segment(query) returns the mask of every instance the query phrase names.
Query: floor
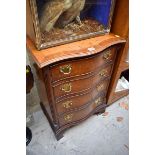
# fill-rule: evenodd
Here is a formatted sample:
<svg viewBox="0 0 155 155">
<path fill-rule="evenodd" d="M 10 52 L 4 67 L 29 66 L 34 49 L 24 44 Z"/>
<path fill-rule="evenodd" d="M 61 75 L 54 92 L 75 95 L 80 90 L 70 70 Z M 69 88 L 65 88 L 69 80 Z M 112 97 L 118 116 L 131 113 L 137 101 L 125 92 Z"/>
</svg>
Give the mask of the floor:
<svg viewBox="0 0 155 155">
<path fill-rule="evenodd" d="M 27 155 L 129 155 L 129 127 L 128 100 L 128 96 L 119 100 L 105 110 L 107 111 L 104 114 L 91 116 L 90 118 L 78 125 L 68 130 L 64 133 L 64 137 L 58 141 L 55 138 L 53 132 L 50 127 L 48 123 L 46 118 L 41 110 L 34 113 L 34 124 L 30 126 L 33 136 L 32 140 L 28 146 L 27 145 L 26 151 Z"/>
</svg>

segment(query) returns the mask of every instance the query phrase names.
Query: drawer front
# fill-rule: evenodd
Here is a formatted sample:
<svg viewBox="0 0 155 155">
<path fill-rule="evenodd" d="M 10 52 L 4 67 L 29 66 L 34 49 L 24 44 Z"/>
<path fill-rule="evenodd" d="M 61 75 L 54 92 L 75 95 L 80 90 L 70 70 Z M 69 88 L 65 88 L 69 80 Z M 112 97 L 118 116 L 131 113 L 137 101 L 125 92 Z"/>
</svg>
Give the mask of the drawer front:
<svg viewBox="0 0 155 155">
<path fill-rule="evenodd" d="M 88 104 L 98 96 L 101 94 L 103 96 L 105 96 L 106 95 L 107 87 L 108 89 L 109 79 L 107 79 L 103 81 L 98 84 L 92 89 L 90 90 L 92 91 L 88 91 L 85 93 L 73 96 L 74 97 L 69 97 L 69 98 L 64 100 L 57 103 L 56 104 L 58 114 L 60 115 L 66 112 L 75 110 L 81 108 L 81 107 L 86 105 Z"/>
<path fill-rule="evenodd" d="M 108 65 L 110 66 L 107 66 L 99 71 L 96 75 L 94 75 L 87 77 L 86 76 L 82 77 L 84 79 L 73 80 L 75 81 L 69 81 L 64 83 L 58 84 L 60 85 L 53 86 L 54 92 L 54 93 L 56 100 L 60 98 L 67 97 L 69 95 L 77 94 L 90 89 L 102 80 L 108 77 L 110 77 L 111 73 L 112 65 Z"/>
<path fill-rule="evenodd" d="M 60 126 L 73 122 L 80 120 L 86 117 L 95 109 L 100 106 L 105 106 L 106 100 L 104 97 L 100 96 L 98 97 L 92 101 L 92 103 L 86 107 L 81 110 L 76 111 L 68 113 L 65 114 L 60 117 L 59 116 L 59 120 Z"/>
<path fill-rule="evenodd" d="M 52 79 L 53 82 L 59 81 L 64 79 L 72 77 L 77 76 L 88 74 L 92 72 L 96 69 L 109 62 L 112 62 L 114 60 L 116 52 L 116 47 L 112 47 L 107 49 L 103 52 L 94 56 L 89 57 L 87 58 L 83 58 L 76 60 L 68 61 L 58 64 L 55 65 L 50 67 L 50 72 Z"/>
</svg>

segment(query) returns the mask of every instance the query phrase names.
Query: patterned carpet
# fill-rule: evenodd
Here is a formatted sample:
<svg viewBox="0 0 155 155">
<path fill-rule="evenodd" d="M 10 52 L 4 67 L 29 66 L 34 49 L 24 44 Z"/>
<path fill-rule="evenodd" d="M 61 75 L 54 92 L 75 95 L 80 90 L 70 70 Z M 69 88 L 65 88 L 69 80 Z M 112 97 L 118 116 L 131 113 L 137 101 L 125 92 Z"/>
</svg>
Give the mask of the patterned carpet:
<svg viewBox="0 0 155 155">
<path fill-rule="evenodd" d="M 100 115 L 95 115 L 78 125 L 69 129 L 64 133 L 64 137 L 61 140 L 57 141 L 54 136 L 53 132 L 48 123 L 46 118 L 41 110 L 34 113 L 34 123 L 30 127 L 32 131 L 33 137 L 31 143 L 27 147 L 26 151 L 27 155 L 128 155 L 129 153 L 129 133 L 128 135 L 129 129 L 129 117 L 128 108 L 129 100 L 128 96 L 119 100 L 109 107 L 107 108 L 105 113 Z"/>
</svg>

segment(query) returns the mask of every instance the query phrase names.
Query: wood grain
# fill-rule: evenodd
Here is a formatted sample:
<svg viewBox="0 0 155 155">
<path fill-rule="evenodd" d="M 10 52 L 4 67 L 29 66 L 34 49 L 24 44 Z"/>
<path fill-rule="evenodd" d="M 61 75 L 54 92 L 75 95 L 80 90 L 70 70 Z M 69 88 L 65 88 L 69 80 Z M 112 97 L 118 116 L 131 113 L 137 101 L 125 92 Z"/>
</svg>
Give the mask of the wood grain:
<svg viewBox="0 0 155 155">
<path fill-rule="evenodd" d="M 121 48 L 117 55 L 116 63 L 114 69 L 112 77 L 110 84 L 110 87 L 109 88 L 107 98 L 108 96 L 108 104 L 112 104 L 115 100 L 116 102 L 116 100 L 112 98 L 115 98 L 115 91 L 118 80 L 119 79 L 121 74 L 123 71 L 128 69 L 129 65 L 129 64 L 125 62 L 126 57 L 128 50 L 128 39 L 126 43 L 124 46 L 124 47 Z M 125 96 L 122 92 L 122 97 L 120 94 L 119 97 L 117 95 L 117 100 L 121 98 Z"/>
<path fill-rule="evenodd" d="M 97 105 L 95 102 L 95 100 L 92 101 L 90 105 L 85 108 L 84 108 L 79 111 L 74 111 L 74 113 L 72 112 L 65 114 L 59 117 L 60 126 L 62 126 L 71 122 L 79 121 L 80 120 L 84 118 L 88 115 L 98 107 L 103 106 L 103 105 L 106 106 L 106 99 L 101 96 L 100 95 L 101 101 L 100 105 Z M 66 115 L 67 116 L 71 116 L 70 115 L 72 116 L 71 119 L 65 120 Z"/>
<path fill-rule="evenodd" d="M 98 83 L 104 79 L 108 77 L 110 77 L 110 76 L 112 69 L 112 65 L 110 66 L 108 66 L 103 69 L 106 71 L 106 75 L 104 76 L 102 76 L 98 73 L 103 70 L 102 69 L 94 76 L 95 75 L 87 77 L 85 76 L 80 79 L 79 79 L 72 81 L 64 81 L 64 83 L 53 87 L 55 96 L 57 98 L 62 98 L 72 94 L 76 94 L 80 92 L 86 91 L 87 89 L 91 89 L 93 87 L 97 85 L 97 83 Z M 71 86 L 71 91 L 69 92 L 62 91 L 62 89 L 61 88 L 66 84 L 70 84 Z M 90 84 L 91 82 L 91 86 Z"/>
<path fill-rule="evenodd" d="M 113 34 L 108 34 L 106 35 L 97 37 L 89 39 L 76 42 L 63 45 L 38 51 L 35 46 L 33 42 L 31 41 L 29 37 L 27 37 L 27 48 L 34 60 L 40 68 L 44 67 L 52 63 L 58 62 L 58 61 L 67 59 L 71 58 L 75 58 L 79 57 L 86 56 L 101 52 L 102 51 L 108 47 L 118 43 L 122 43 L 126 40 L 122 38 Z"/>
<path fill-rule="evenodd" d="M 105 97 L 106 91 L 109 81 L 109 79 L 107 79 L 105 80 L 101 83 L 105 86 L 104 87 L 102 92 L 98 92 L 96 89 L 92 89 L 89 91 L 84 92 L 83 94 L 76 95 L 72 97 L 69 97 L 69 98 L 57 103 L 56 104 L 57 110 L 60 116 L 63 113 L 65 113 L 69 111 L 80 110 L 81 107 L 86 106 L 90 102 L 96 98 L 98 97 L 96 96 L 102 95 L 100 96 Z M 73 103 L 69 105 L 70 107 L 68 108 L 64 107 L 64 104 L 67 104 L 67 102 L 70 103 L 68 102 Z"/>
<path fill-rule="evenodd" d="M 125 43 L 125 40 L 120 37 L 111 34 L 103 36 L 94 38 L 72 43 L 51 48 L 40 51 L 37 50 L 34 45 L 28 37 L 27 40 L 27 46 L 30 59 L 32 59 L 31 64 L 33 67 L 35 74 L 34 74 L 39 94 L 42 107 L 50 123 L 57 138 L 59 140 L 63 132 L 68 128 L 79 123 L 84 120 L 88 118 L 90 115 L 103 112 L 107 106 L 106 101 L 106 96 L 109 85 L 110 80 L 115 63 L 115 59 L 119 48 Z M 71 76 L 63 77 L 60 71 L 61 64 L 66 65 L 66 62 L 69 62 L 69 64 L 73 65 L 73 69 L 79 72 L 72 72 Z M 72 101 L 72 106 L 70 106 L 67 110 L 63 108 L 64 103 Z M 109 53 L 109 49 L 112 49 L 112 52 L 107 61 L 103 60 L 106 58 L 105 53 Z M 63 86 L 67 83 L 72 83 L 72 91 L 68 91 L 68 87 Z M 82 62 L 81 69 L 79 69 L 80 64 L 74 66 L 73 63 L 77 62 Z M 60 78 L 52 80 L 53 77 L 53 73 Z M 92 56 L 93 58 L 92 64 L 86 60 L 92 60 Z M 65 105 L 71 105 L 71 104 L 65 104 Z"/>
<path fill-rule="evenodd" d="M 128 38 L 129 28 L 129 0 L 117 0 L 115 6 L 115 8 L 113 18 L 111 29 L 111 32 L 124 38 Z"/>
<path fill-rule="evenodd" d="M 126 58 L 129 51 L 129 0 L 117 0 L 116 3 L 113 19 L 112 27 L 111 28 L 111 32 L 120 36 L 126 39 L 127 40 L 125 45 L 118 53 L 116 62 L 113 73 L 109 88 L 107 97 L 108 103 L 109 105 L 113 103 L 117 98 L 117 100 L 124 96 L 124 94 L 125 93 L 121 93 L 118 95 L 115 94 L 115 89 L 119 78 L 122 72 L 123 71 L 129 68 L 129 64 L 127 63 L 126 62 Z M 129 91 L 128 91 L 127 91 L 126 95 Z M 118 97 L 115 97 L 116 96 Z"/>
<path fill-rule="evenodd" d="M 52 81 L 54 82 L 58 82 L 58 81 L 79 76 L 83 75 L 87 75 L 93 73 L 107 64 L 111 62 L 113 62 L 115 56 L 117 52 L 116 53 L 117 48 L 115 46 L 111 46 L 113 47 L 107 49 L 107 50 L 102 53 L 96 54 L 88 58 L 80 58 L 80 59 L 64 61 L 55 65 L 51 65 L 50 67 L 51 69 L 51 73 Z M 60 68 L 69 64 L 71 69 L 69 74 L 65 74 L 62 72 L 60 72 Z M 107 60 L 104 56 L 108 53 L 110 53 L 110 54 Z"/>
</svg>

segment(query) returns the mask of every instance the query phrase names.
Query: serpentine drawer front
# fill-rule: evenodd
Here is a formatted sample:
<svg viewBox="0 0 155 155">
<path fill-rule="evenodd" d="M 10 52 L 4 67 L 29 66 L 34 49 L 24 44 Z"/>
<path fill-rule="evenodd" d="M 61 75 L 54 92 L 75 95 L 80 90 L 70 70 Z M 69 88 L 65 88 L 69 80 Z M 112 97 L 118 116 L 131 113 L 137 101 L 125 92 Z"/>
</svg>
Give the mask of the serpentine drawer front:
<svg viewBox="0 0 155 155">
<path fill-rule="evenodd" d="M 104 112 L 107 106 L 106 102 L 112 75 L 113 75 L 113 69 L 117 64 L 116 60 L 120 61 L 117 56 L 121 54 L 121 48 L 125 40 L 114 35 L 111 34 L 103 36 L 97 37 L 82 41 L 47 49 L 41 51 L 37 51 L 33 45 L 33 43 L 29 41 L 29 49 L 31 66 L 33 70 L 34 76 L 39 94 L 40 99 L 40 103 L 43 110 L 48 119 L 51 126 L 58 140 L 63 137 L 63 132 L 67 129 L 83 121 L 93 114 L 99 114 Z"/>
<path fill-rule="evenodd" d="M 107 80 L 104 80 L 100 82 L 95 86 L 91 88 L 91 89 L 80 94 L 76 95 L 69 96 L 69 97 L 63 100 L 56 103 L 56 106 L 58 114 L 60 114 L 73 110 L 75 110 L 82 107 L 82 106 L 86 106 L 84 105 L 88 104 L 99 95 L 103 95 L 101 96 L 104 97 L 106 93 L 109 81 L 109 79 L 105 79 Z"/>
<path fill-rule="evenodd" d="M 58 81 L 63 79 L 70 78 L 76 76 L 85 75 L 93 72 L 97 69 L 105 64 L 110 62 L 113 61 L 116 53 L 116 48 L 112 47 L 105 50 L 105 51 L 98 54 L 94 56 L 86 57 L 88 58 L 83 58 L 75 60 L 59 63 L 53 66 L 50 66 L 51 69 L 50 72 L 52 79 L 53 82 Z"/>
<path fill-rule="evenodd" d="M 84 118 L 87 117 L 88 117 L 89 114 L 95 109 L 99 107 L 105 107 L 106 99 L 101 96 L 98 97 L 94 100 L 86 107 L 85 107 L 82 109 L 71 112 L 65 114 L 60 117 L 59 116 L 59 121 L 61 126 L 69 123 L 71 122 L 75 123 L 73 122 L 79 121 Z"/>
<path fill-rule="evenodd" d="M 48 68 L 48 76 L 49 81 L 48 87 L 50 87 L 48 91 L 53 96 L 53 100 L 51 104 L 54 104 L 57 120 L 57 124 L 62 128 L 67 128 L 67 126 L 71 126 L 87 118 L 93 113 L 101 111 L 101 112 L 105 109 L 106 105 L 106 96 L 111 76 L 117 52 L 117 45 L 114 45 L 97 54 L 86 57 L 69 60 L 63 62 L 52 64 Z"/>
<path fill-rule="evenodd" d="M 108 77 L 110 77 L 112 66 L 113 65 L 109 65 L 107 66 L 102 68 L 94 75 L 88 76 L 84 76 L 80 77 L 77 79 L 72 80 L 68 81 L 62 81 L 64 82 L 58 85 L 54 86 L 53 85 L 53 89 L 55 96 L 56 99 L 59 98 L 65 97 L 72 94 L 75 94 L 86 91 L 86 90 L 90 89 L 100 81 Z"/>
</svg>

